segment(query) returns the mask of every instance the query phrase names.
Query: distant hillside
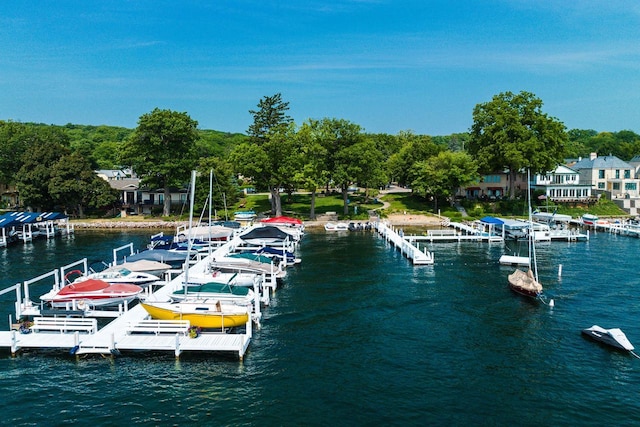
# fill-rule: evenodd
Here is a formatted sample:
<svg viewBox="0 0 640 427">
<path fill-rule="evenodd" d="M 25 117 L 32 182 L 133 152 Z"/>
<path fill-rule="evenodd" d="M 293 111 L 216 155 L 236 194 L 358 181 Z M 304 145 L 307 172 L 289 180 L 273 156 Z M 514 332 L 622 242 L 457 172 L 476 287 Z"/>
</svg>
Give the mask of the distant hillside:
<svg viewBox="0 0 640 427">
<path fill-rule="evenodd" d="M 69 145 L 72 150 L 83 153 L 97 169 L 109 169 L 120 168 L 117 158 L 118 146 L 133 133 L 134 129 L 130 129 L 116 126 L 67 124 L 63 126 L 38 123 L 22 123 L 26 126 L 59 128 L 69 137 Z M 231 133 L 213 130 L 199 130 L 202 139 L 198 142 L 198 149 L 201 156 L 206 157 L 211 156 L 222 157 L 226 155 L 232 146 L 244 141 L 249 137 L 239 133 Z"/>
</svg>

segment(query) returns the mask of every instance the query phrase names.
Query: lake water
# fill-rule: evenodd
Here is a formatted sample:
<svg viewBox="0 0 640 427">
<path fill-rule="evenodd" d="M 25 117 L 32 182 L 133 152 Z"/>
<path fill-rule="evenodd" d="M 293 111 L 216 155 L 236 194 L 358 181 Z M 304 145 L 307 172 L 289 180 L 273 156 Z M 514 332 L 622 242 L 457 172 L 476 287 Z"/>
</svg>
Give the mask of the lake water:
<svg viewBox="0 0 640 427">
<path fill-rule="evenodd" d="M 374 233 L 331 234 L 310 231 L 298 250 L 303 263 L 289 269 L 289 275 L 264 312 L 263 328 L 256 332 L 243 362 L 228 357 L 183 354 L 178 361 L 170 354 L 137 354 L 114 358 L 90 357 L 78 359 L 63 352 L 23 352 L 13 359 L 7 350 L 0 357 L 0 403 L 3 425 L 60 425 L 72 422 L 84 425 L 263 425 L 591 425 L 640 423 L 640 360 L 583 338 L 579 332 L 588 326 L 620 327 L 634 344 L 640 345 L 638 322 L 640 278 L 635 266 L 640 240 L 606 233 L 592 234 L 590 242 L 541 244 L 537 250 L 541 279 L 548 297 L 555 300 L 555 308 L 519 297 L 508 290 L 506 277 L 513 269 L 496 263 L 505 250 L 502 244 L 472 243 L 441 243 L 429 245 L 436 258 L 435 266 L 414 266 Z M 102 233 L 78 231 L 74 238 L 14 246 L 0 251 L 0 273 L 5 287 L 82 258 L 111 260 L 113 248 L 132 242 L 141 249 L 151 233 L 135 231 Z M 12 314 L 12 299 L 5 295 L 0 303 L 0 314 Z"/>
</svg>

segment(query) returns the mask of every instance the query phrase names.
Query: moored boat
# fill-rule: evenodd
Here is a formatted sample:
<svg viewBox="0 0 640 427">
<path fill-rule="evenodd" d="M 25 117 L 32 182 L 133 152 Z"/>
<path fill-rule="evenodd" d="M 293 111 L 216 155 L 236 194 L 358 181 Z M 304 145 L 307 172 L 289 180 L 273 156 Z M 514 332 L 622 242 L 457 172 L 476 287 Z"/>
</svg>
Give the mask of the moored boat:
<svg viewBox="0 0 640 427">
<path fill-rule="evenodd" d="M 537 262 L 535 248 L 535 239 L 534 232 L 527 233 L 529 254 L 527 258 L 528 263 L 528 268 L 526 272 L 518 268 L 513 273 L 507 276 L 510 289 L 519 294 L 528 297 L 537 298 L 541 296 L 543 289 L 542 285 L 538 282 L 538 277 Z M 530 195 L 530 187 L 528 186 L 527 196 L 528 206 L 528 220 L 531 232 L 533 228 L 532 213 Z"/>
<path fill-rule="evenodd" d="M 287 232 L 278 227 L 270 225 L 264 225 L 260 226 L 256 226 L 240 235 L 240 238 L 249 244 L 261 246 L 267 245 L 272 246 L 281 246 L 299 240 L 299 236 Z"/>
<path fill-rule="evenodd" d="M 109 268 L 107 270 L 113 270 L 121 268 L 125 268 L 131 271 L 136 272 L 140 272 L 147 273 L 153 275 L 157 277 L 162 277 L 167 270 L 171 269 L 171 265 L 157 261 L 141 259 L 141 260 L 129 262 L 125 262 Z"/>
<path fill-rule="evenodd" d="M 581 221 L 583 225 L 587 225 L 592 226 L 596 224 L 596 223 L 599 219 L 599 217 L 595 215 L 587 213 L 586 213 L 581 216 Z"/>
<path fill-rule="evenodd" d="M 174 251 L 162 249 L 150 249 L 135 254 L 125 258 L 126 262 L 131 262 L 141 260 L 151 260 L 168 264 L 173 268 L 179 268 L 183 266 L 187 258 L 187 251 Z"/>
<path fill-rule="evenodd" d="M 146 285 L 150 283 L 160 281 L 159 277 L 149 273 L 136 271 L 132 271 L 122 266 L 116 266 L 118 267 L 108 269 L 98 272 L 91 273 L 83 276 L 81 270 L 73 270 L 65 275 L 65 281 L 68 283 L 78 283 L 95 279 L 104 281 L 110 284 L 118 284 L 122 283 L 127 284 L 132 284 L 142 286 Z"/>
<path fill-rule="evenodd" d="M 348 224 L 344 223 L 338 223 L 329 222 L 325 223 L 324 227 L 326 231 L 349 231 Z"/>
<path fill-rule="evenodd" d="M 249 313 L 247 308 L 227 303 L 223 303 L 219 300 L 215 299 L 196 299 L 192 300 L 185 300 L 178 302 L 155 302 L 146 301 L 141 303 L 142 307 L 146 310 L 153 319 L 162 320 L 189 320 L 192 326 L 203 328 L 228 328 L 246 325 L 249 319 Z"/>
<path fill-rule="evenodd" d="M 83 281 L 66 285 L 59 289 L 54 288 L 49 292 L 40 296 L 40 299 L 55 308 L 64 308 L 69 304 L 75 302 L 79 308 L 85 305 L 92 307 L 104 307 L 117 305 L 123 303 L 127 303 L 139 296 L 143 290 L 139 285 L 121 283 L 117 284 L 111 284 L 102 280 L 94 279 L 88 279 Z"/>
<path fill-rule="evenodd" d="M 508 276 L 509 286 L 515 292 L 524 296 L 536 298 L 541 295 L 543 288 L 541 284 L 537 280 L 531 268 L 529 268 L 526 273 L 522 270 L 518 269 Z"/>
<path fill-rule="evenodd" d="M 597 325 L 593 325 L 592 327 L 582 330 L 582 334 L 600 342 L 621 350 L 634 351 L 634 347 L 629 341 L 620 328 L 605 329 Z"/>
<path fill-rule="evenodd" d="M 213 298 L 223 301 L 232 301 L 237 304 L 244 305 L 250 305 L 254 299 L 254 291 L 248 287 L 238 286 L 234 286 L 227 283 L 213 282 L 194 285 L 183 285 L 183 288 L 172 293 L 169 297 L 174 301 L 182 301 L 186 299 L 191 299 L 195 298 L 200 299 L 208 298 L 209 299 Z"/>
</svg>

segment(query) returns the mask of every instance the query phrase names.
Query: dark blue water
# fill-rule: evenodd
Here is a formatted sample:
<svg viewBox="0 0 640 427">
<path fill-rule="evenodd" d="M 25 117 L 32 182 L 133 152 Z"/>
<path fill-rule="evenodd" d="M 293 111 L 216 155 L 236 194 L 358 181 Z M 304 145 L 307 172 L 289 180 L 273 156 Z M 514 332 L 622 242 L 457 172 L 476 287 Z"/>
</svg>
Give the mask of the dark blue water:
<svg viewBox="0 0 640 427">
<path fill-rule="evenodd" d="M 24 352 L 14 359 L 6 352 L 0 358 L 0 397 L 3 425 L 61 425 L 70 422 L 98 425 L 184 425 L 194 423 L 208 425 L 590 425 L 640 423 L 640 360 L 584 339 L 579 331 L 596 323 L 604 327 L 621 327 L 633 344 L 640 345 L 638 278 L 633 260 L 640 247 L 638 239 L 599 233 L 586 243 L 555 243 L 538 246 L 540 276 L 548 296 L 555 299 L 555 309 L 517 296 L 509 291 L 505 277 L 513 270 L 496 262 L 505 249 L 501 244 L 471 243 L 432 244 L 437 265 L 415 267 L 375 234 L 354 233 L 346 235 L 308 233 L 299 249 L 303 263 L 293 268 L 264 314 L 263 328 L 256 332 L 244 362 L 218 356 L 184 355 L 177 362 L 172 355 L 140 354 L 113 359 L 94 356 L 78 360 L 63 353 Z M 111 249 L 132 240 L 141 246 L 149 236 L 135 232 L 100 234 L 79 231 L 73 240 L 3 250 L 1 271 L 9 285 L 89 255 L 111 259 Z M 12 312 L 10 301 L 4 301 L 0 314 Z M 557 277 L 560 263 L 563 267 L 562 278 Z"/>
</svg>

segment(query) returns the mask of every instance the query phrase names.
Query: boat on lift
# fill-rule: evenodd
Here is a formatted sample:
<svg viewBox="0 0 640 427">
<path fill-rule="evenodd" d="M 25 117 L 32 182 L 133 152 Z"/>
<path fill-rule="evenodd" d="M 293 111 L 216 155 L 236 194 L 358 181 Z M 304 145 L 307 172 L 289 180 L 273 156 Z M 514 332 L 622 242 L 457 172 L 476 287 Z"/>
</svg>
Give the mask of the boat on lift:
<svg viewBox="0 0 640 427">
<path fill-rule="evenodd" d="M 137 285 L 121 283 L 117 284 L 111 284 L 102 280 L 94 279 L 89 279 L 79 282 L 75 282 L 59 288 L 54 287 L 51 291 L 40 296 L 40 300 L 50 304 L 54 308 L 64 308 L 71 304 L 75 303 L 81 309 L 86 306 L 91 307 L 104 307 L 117 305 L 130 302 L 142 293 L 143 288 Z"/>
<path fill-rule="evenodd" d="M 246 325 L 249 319 L 249 308 L 218 300 L 206 299 L 187 299 L 177 302 L 163 302 L 149 301 L 141 302 L 141 306 L 146 310 L 153 319 L 164 320 L 189 320 L 192 326 L 203 328 L 228 328 Z"/>
</svg>

